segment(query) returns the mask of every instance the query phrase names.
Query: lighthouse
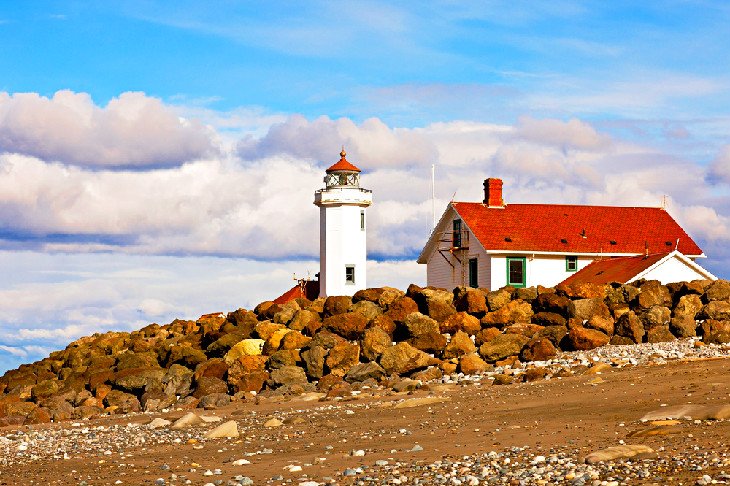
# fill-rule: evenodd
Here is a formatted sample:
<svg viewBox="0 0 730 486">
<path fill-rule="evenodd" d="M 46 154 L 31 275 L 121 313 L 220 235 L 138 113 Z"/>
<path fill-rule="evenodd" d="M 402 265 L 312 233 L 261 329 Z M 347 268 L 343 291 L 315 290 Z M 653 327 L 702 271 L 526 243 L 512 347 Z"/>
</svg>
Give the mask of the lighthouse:
<svg viewBox="0 0 730 486">
<path fill-rule="evenodd" d="M 313 203 L 320 208 L 320 271 L 319 275 L 320 297 L 343 295 L 352 296 L 356 291 L 366 288 L 366 231 L 367 225 L 366 208 L 372 204 L 372 191 L 360 187 L 360 169 L 346 160 L 346 153 L 343 147 L 339 161 L 327 169 L 324 180 L 325 188 L 316 190 Z"/>
</svg>

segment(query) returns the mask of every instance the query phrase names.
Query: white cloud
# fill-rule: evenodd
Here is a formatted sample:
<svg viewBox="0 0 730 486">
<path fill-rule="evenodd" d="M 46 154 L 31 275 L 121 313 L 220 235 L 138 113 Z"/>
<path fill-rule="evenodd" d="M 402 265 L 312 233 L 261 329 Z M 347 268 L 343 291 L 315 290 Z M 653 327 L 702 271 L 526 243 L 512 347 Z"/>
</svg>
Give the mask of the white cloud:
<svg viewBox="0 0 730 486">
<path fill-rule="evenodd" d="M 711 182 L 715 182 L 730 183 L 730 145 L 726 145 L 721 148 L 720 152 L 710 165 L 709 178 Z"/>
<path fill-rule="evenodd" d="M 24 154 L 42 159 L 87 167 L 169 167 L 209 155 L 214 151 L 209 130 L 199 122 L 179 118 L 173 109 L 157 99 L 138 92 L 125 92 L 102 107 L 97 106 L 88 94 L 62 90 L 47 98 L 34 93 L 14 93 L 0 92 L 0 151 Z"/>
</svg>

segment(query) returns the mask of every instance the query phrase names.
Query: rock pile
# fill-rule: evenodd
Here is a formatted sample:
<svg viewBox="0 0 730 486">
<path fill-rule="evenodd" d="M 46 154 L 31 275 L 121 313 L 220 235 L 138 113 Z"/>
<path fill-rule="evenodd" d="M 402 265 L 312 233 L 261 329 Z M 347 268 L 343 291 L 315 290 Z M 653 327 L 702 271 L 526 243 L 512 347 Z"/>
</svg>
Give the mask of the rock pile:
<svg viewBox="0 0 730 486">
<path fill-rule="evenodd" d="M 655 343 L 700 335 L 704 343 L 730 343 L 730 281 L 696 281 L 665 285 L 652 280 L 632 284 L 559 286 L 555 288 L 505 288 L 495 291 L 467 288 L 448 290 L 411 285 L 406 292 L 387 287 L 358 291 L 353 297 L 337 296 L 314 300 L 297 299 L 281 305 L 269 301 L 259 304 L 253 311 L 241 309 L 226 314 L 206 314 L 196 321 L 176 320 L 164 326 L 153 324 L 134 332 L 111 332 L 82 338 L 44 359 L 8 372 L 0 378 L 0 425 L 29 424 L 171 408 L 216 408 L 254 392 L 294 394 L 317 390 L 332 396 L 347 396 L 354 382 L 375 383 L 400 377 L 429 382 L 453 373 L 476 374 L 527 361 L 546 361 L 562 350 L 588 350 L 609 344 Z"/>
</svg>

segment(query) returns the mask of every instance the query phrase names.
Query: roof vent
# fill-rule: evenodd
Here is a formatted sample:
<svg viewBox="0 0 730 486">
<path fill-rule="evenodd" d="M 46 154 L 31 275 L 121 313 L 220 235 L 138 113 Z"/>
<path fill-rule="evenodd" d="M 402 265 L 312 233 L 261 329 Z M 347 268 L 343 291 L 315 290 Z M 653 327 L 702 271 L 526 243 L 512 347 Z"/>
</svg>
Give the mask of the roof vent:
<svg viewBox="0 0 730 486">
<path fill-rule="evenodd" d="M 665 245 L 668 246 L 672 246 L 672 242 L 670 241 L 665 241 Z"/>
<path fill-rule="evenodd" d="M 561 243 L 566 244 L 568 243 L 567 239 L 563 238 L 559 241 L 561 241 Z"/>
<path fill-rule="evenodd" d="M 610 244 L 612 245 L 616 245 L 617 244 L 616 240 L 610 240 Z"/>
<path fill-rule="evenodd" d="M 506 242 L 512 242 L 512 241 L 511 237 L 507 236 L 509 237 L 505 237 L 504 240 Z"/>
</svg>

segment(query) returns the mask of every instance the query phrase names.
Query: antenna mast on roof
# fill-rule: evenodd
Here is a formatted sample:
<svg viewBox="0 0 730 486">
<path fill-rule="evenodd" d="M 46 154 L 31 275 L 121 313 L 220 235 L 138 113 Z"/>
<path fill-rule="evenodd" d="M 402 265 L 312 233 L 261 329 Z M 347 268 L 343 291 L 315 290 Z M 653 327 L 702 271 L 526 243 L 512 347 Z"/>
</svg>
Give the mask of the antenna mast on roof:
<svg viewBox="0 0 730 486">
<path fill-rule="evenodd" d="M 663 195 L 662 197 L 661 208 L 662 210 L 666 210 L 667 204 L 667 195 Z"/>
<path fill-rule="evenodd" d="M 436 220 L 435 197 L 435 164 L 432 164 L 431 177 L 432 200 L 432 231 L 436 226 Z"/>
</svg>

